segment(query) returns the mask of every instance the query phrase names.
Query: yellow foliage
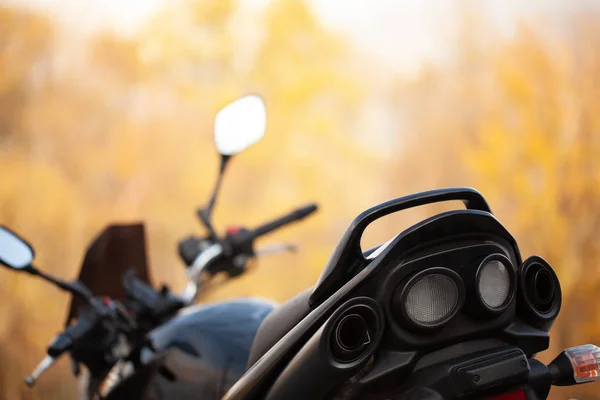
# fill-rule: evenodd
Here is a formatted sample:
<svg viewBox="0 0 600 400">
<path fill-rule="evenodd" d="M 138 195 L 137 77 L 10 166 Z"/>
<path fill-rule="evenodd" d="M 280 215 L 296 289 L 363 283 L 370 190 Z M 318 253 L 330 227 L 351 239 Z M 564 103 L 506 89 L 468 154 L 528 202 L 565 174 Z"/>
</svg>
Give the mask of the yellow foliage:
<svg viewBox="0 0 600 400">
<path fill-rule="evenodd" d="M 319 214 L 258 242 L 291 241 L 300 245 L 298 254 L 262 257 L 256 270 L 206 295 L 205 301 L 248 295 L 284 300 L 314 284 L 328 256 L 353 217 L 374 204 L 412 192 L 453 185 L 471 185 L 482 191 L 498 216 L 520 243 L 523 255 L 540 254 L 555 266 L 563 284 L 564 310 L 553 332 L 553 349 L 600 340 L 600 315 L 594 306 L 600 287 L 600 210 L 600 31 L 595 19 L 575 19 L 577 46 L 549 39 L 523 25 L 509 41 L 491 37 L 486 47 L 463 31 L 453 65 L 425 67 L 419 77 L 408 81 L 392 75 L 384 91 L 373 87 L 377 77 L 357 73 L 373 60 L 355 55 L 345 39 L 324 28 L 304 0 L 273 0 L 260 15 L 247 15 L 230 0 L 189 0 L 167 3 L 137 35 L 126 39 L 105 31 L 88 41 L 72 64 L 58 58 L 60 46 L 71 46 L 68 37 L 55 38 L 53 24 L 40 15 L 0 6 L 0 222 L 23 234 L 36 247 L 39 267 L 65 278 L 75 277 L 87 243 L 110 222 L 146 221 L 152 276 L 180 291 L 184 283 L 183 268 L 175 252 L 178 238 L 202 231 L 193 211 L 206 200 L 216 176 L 218 160 L 212 141 L 212 119 L 219 108 L 244 93 L 257 92 L 265 98 L 269 114 L 265 139 L 231 161 L 215 213 L 215 223 L 220 232 L 229 224 L 255 226 L 310 201 L 320 203 Z M 35 279 L 1 270 L 0 301 L 0 398 L 74 398 L 75 383 L 65 362 L 41 380 L 34 392 L 24 387 L 20 380 L 41 358 L 48 340 L 60 329 L 68 297 Z M 407 225 L 447 206 L 436 206 L 404 213 L 377 226 L 364 245 L 368 247 L 387 239 Z M 393 132 L 378 132 L 379 126 L 365 127 L 361 119 L 368 107 L 388 106 Z M 488 26 L 471 14 L 463 26 L 472 29 Z M 366 145 L 383 139 L 386 153 Z M 258 36 L 250 39 L 239 23 Z M 589 391 L 587 399 L 600 398 Z"/>
<path fill-rule="evenodd" d="M 420 114 L 409 120 L 409 126 L 420 134 L 411 141 L 407 152 L 428 153 L 427 161 L 432 161 L 416 178 L 420 187 L 428 182 L 431 186 L 457 184 L 473 186 L 483 192 L 498 217 L 516 237 L 524 257 L 534 254 L 542 255 L 554 266 L 561 280 L 563 292 L 563 310 L 552 332 L 552 349 L 541 357 L 547 361 L 562 348 L 578 344 L 600 342 L 600 332 L 595 304 L 600 288 L 600 248 L 598 240 L 600 229 L 600 163 L 600 132 L 598 124 L 599 106 L 597 75 L 600 71 L 599 55 L 600 30 L 583 23 L 579 27 L 577 48 L 569 42 L 546 42 L 528 28 L 522 26 L 513 42 L 479 55 L 468 76 L 458 75 L 462 90 L 446 90 L 445 82 L 454 77 L 446 71 L 430 71 L 427 79 L 418 83 L 421 94 L 437 93 L 437 99 L 419 99 L 411 106 L 420 111 L 436 104 L 460 104 L 460 108 L 436 109 L 435 121 L 430 121 Z M 554 389 L 551 398 L 598 398 L 594 387 Z M 401 168 L 416 160 L 404 157 L 399 162 Z M 414 184 L 414 178 L 404 177 L 408 185 Z M 441 130 L 451 134 L 442 136 Z"/>
</svg>

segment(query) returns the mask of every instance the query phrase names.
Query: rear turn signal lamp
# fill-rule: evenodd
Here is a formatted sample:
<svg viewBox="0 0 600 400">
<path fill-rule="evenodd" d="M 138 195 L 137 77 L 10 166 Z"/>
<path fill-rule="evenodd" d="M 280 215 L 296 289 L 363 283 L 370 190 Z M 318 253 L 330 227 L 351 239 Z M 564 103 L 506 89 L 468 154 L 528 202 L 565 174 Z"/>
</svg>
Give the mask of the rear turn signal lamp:
<svg viewBox="0 0 600 400">
<path fill-rule="evenodd" d="M 600 380 L 600 348 L 591 344 L 588 344 L 567 349 L 554 359 L 549 366 L 552 375 L 553 385 L 561 386 L 586 383 Z"/>
<path fill-rule="evenodd" d="M 567 349 L 565 353 L 569 360 L 573 369 L 574 379 L 577 383 L 583 383 L 595 381 L 600 379 L 600 348 L 594 345 L 589 344 Z"/>
</svg>

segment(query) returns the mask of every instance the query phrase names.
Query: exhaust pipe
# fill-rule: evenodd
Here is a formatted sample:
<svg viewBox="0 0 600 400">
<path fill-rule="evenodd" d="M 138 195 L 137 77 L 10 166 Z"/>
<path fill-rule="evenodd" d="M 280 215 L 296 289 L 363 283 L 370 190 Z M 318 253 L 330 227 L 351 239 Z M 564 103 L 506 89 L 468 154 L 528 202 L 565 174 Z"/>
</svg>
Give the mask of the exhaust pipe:
<svg viewBox="0 0 600 400">
<path fill-rule="evenodd" d="M 365 367 L 373 355 L 378 346 L 383 334 L 384 317 L 380 305 L 374 300 L 367 297 L 356 297 L 341 305 L 323 325 L 306 343 L 281 373 L 266 396 L 265 400 L 287 399 L 285 400 L 326 399 L 334 389 L 355 375 Z"/>
<path fill-rule="evenodd" d="M 528 293 L 532 303 L 537 310 L 541 312 L 547 312 L 552 306 L 554 295 L 555 285 L 552 274 L 547 269 L 540 269 L 530 274 L 532 275 L 532 279 L 527 279 L 527 293 Z"/>
<path fill-rule="evenodd" d="M 519 302 L 521 306 L 517 307 L 518 312 L 520 312 L 526 321 L 530 322 L 534 326 L 546 332 L 549 331 L 560 310 L 562 302 L 562 294 L 559 280 L 551 266 L 545 260 L 538 256 L 532 256 L 524 261 L 519 273 Z"/>
<path fill-rule="evenodd" d="M 333 340 L 333 351 L 341 357 L 355 353 L 360 352 L 361 348 L 368 344 L 370 340 L 367 322 L 360 314 L 349 314 L 342 318 L 337 325 L 335 329 L 335 334 Z"/>
</svg>

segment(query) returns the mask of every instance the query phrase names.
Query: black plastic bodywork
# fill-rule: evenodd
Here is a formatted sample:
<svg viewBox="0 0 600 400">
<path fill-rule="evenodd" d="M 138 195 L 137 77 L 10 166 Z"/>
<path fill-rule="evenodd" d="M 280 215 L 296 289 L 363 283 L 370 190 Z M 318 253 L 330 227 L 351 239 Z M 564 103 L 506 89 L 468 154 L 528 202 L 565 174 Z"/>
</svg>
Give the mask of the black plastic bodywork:
<svg viewBox="0 0 600 400">
<path fill-rule="evenodd" d="M 413 274 L 429 267 L 447 267 L 459 274 L 468 274 L 472 264 L 479 265 L 482 259 L 491 254 L 498 254 L 508 259 L 513 268 L 519 268 L 523 263 L 515 240 L 492 214 L 482 196 L 472 189 L 459 188 L 421 193 L 392 201 L 368 210 L 355 219 L 333 253 L 311 297 L 311 309 L 306 317 L 293 327 L 247 371 L 225 396 L 224 400 L 247 400 L 261 399 L 271 393 L 271 387 L 281 386 L 282 372 L 293 358 L 294 364 L 309 361 L 295 356 L 306 351 L 309 341 L 330 316 L 346 301 L 357 296 L 366 296 L 375 300 L 383 307 L 387 326 L 373 366 L 354 382 L 353 391 L 372 398 L 403 398 L 394 396 L 413 387 L 413 374 L 422 369 L 426 360 L 431 366 L 459 365 L 461 355 L 478 353 L 483 357 L 491 357 L 489 367 L 501 371 L 503 359 L 491 356 L 510 345 L 519 350 L 527 360 L 549 345 L 548 325 L 541 329 L 522 319 L 516 313 L 517 297 L 512 297 L 506 308 L 492 317 L 480 319 L 464 310 L 443 327 L 424 334 L 416 334 L 405 327 L 391 307 L 396 288 Z M 402 209 L 444 200 L 464 200 L 467 210 L 445 212 L 424 220 L 401 233 L 371 259 L 367 260 L 360 250 L 360 237 L 366 226 L 376 219 Z M 329 398 L 325 392 L 314 398 Z M 452 351 L 458 345 L 462 353 Z M 305 376 L 304 380 L 310 383 L 310 376 Z M 542 393 L 548 388 L 544 387 L 537 391 Z"/>
<path fill-rule="evenodd" d="M 369 224 L 387 215 L 410 208 L 439 202 L 457 200 L 463 201 L 467 209 L 477 210 L 489 213 L 492 213 L 486 201 L 480 193 L 470 188 L 449 188 L 428 191 L 395 199 L 371 208 L 360 214 L 352 223 L 336 247 L 318 280 L 310 300 L 311 305 L 320 303 L 326 296 L 339 288 L 343 282 L 347 281 L 357 269 L 364 265 L 366 261 L 360 246 L 360 241 L 363 233 Z"/>
<path fill-rule="evenodd" d="M 142 363 L 136 370 L 135 374 L 119 384 L 106 398 L 111 400 L 136 398 L 141 399 L 176 399 L 185 398 L 220 399 L 233 383 L 244 373 L 251 346 L 259 326 L 264 319 L 274 309 L 274 303 L 250 298 L 226 302 L 188 307 L 171 320 L 150 333 L 148 347 L 154 354 Z"/>
</svg>

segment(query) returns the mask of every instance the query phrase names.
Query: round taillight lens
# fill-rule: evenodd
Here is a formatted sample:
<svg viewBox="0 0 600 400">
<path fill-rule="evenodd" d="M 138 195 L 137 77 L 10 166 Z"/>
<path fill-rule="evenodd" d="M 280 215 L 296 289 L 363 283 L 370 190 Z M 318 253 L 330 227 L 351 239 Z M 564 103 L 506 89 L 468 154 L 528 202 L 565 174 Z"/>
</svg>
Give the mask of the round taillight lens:
<svg viewBox="0 0 600 400">
<path fill-rule="evenodd" d="M 515 295 L 516 291 L 516 271 L 509 259 L 501 254 L 492 254 L 483 259 L 476 270 L 474 278 L 474 289 L 469 289 L 475 291 L 480 304 L 479 308 L 489 314 L 496 315 L 502 312 L 508 307 Z"/>
<path fill-rule="evenodd" d="M 508 266 L 498 260 L 491 260 L 481 266 L 478 277 L 477 288 L 481 299 L 484 304 L 491 309 L 495 309 L 503 307 L 511 297 L 513 287 L 513 280 Z"/>
<path fill-rule="evenodd" d="M 464 286 L 460 277 L 452 270 L 445 268 L 430 268 L 412 276 L 404 286 L 400 288 L 400 295 L 395 300 L 394 308 L 402 315 L 404 320 L 416 328 L 433 328 L 442 326 L 455 316 L 463 304 L 464 298 Z"/>
</svg>

